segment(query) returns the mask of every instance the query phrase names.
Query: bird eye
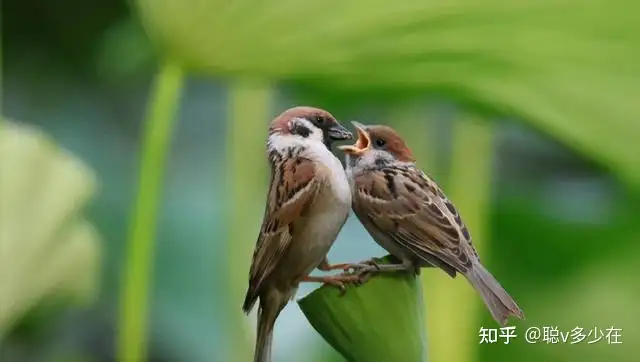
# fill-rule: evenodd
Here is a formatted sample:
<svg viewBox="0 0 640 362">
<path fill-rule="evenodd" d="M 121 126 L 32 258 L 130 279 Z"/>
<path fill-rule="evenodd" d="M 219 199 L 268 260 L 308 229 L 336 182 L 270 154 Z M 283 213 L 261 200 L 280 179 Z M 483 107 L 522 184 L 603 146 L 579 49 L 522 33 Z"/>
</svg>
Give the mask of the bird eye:
<svg viewBox="0 0 640 362">
<path fill-rule="evenodd" d="M 375 144 L 377 147 L 381 147 L 385 146 L 386 142 L 384 139 L 379 139 L 379 138 L 375 140 Z"/>
<path fill-rule="evenodd" d="M 324 118 L 320 116 L 317 116 L 315 120 L 318 125 L 322 125 L 324 122 Z"/>
</svg>

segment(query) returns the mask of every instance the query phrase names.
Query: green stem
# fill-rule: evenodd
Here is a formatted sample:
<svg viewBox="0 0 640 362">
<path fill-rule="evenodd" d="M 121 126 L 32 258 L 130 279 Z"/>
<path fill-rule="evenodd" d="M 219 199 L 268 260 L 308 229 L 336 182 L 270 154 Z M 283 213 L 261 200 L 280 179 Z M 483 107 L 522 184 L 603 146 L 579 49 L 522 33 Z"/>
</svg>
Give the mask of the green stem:
<svg viewBox="0 0 640 362">
<path fill-rule="evenodd" d="M 389 118 L 394 121 L 393 125 L 407 143 L 417 161 L 416 164 L 424 171 L 432 175 L 434 174 L 434 168 L 436 164 L 435 149 L 434 145 L 436 139 L 432 108 L 418 104 L 399 104 L 392 108 L 389 113 Z M 425 326 L 429 326 L 429 322 L 430 314 L 427 310 L 428 300 L 433 298 L 432 294 L 434 291 L 428 281 L 428 275 L 434 273 L 423 272 L 420 282 L 424 295 L 422 308 L 424 308 L 423 318 Z M 427 338 L 431 340 L 431 336 L 438 333 L 438 330 L 427 330 Z M 431 360 L 432 353 L 429 349 L 429 360 Z"/>
<path fill-rule="evenodd" d="M 247 286 L 252 253 L 260 228 L 268 184 L 268 168 L 265 152 L 268 120 L 270 116 L 270 107 L 273 96 L 271 84 L 246 80 L 237 80 L 232 85 L 230 91 L 230 113 L 227 138 L 227 185 L 230 198 L 228 202 L 229 207 L 228 218 L 229 232 L 227 244 L 229 253 L 228 258 L 230 305 L 228 315 L 231 321 L 228 325 L 228 335 L 230 339 L 229 361 L 248 361 L 252 359 L 252 342 L 245 328 L 247 319 L 243 314 L 241 308 Z"/>
<path fill-rule="evenodd" d="M 148 304 L 156 224 L 156 217 L 159 207 L 165 160 L 183 83 L 183 71 L 178 65 L 171 63 L 164 63 L 157 74 L 152 97 L 148 106 L 143 147 L 142 152 L 137 199 L 133 211 L 133 218 L 130 224 L 129 237 L 122 283 L 118 343 L 118 362 L 147 361 L 147 351 L 146 330 L 148 318 Z"/>
<path fill-rule="evenodd" d="M 493 127 L 487 122 L 483 122 L 466 115 L 461 119 L 457 119 L 454 124 L 453 137 L 453 151 L 449 175 L 449 181 L 444 191 L 455 204 L 472 234 L 474 243 L 481 255 L 488 237 L 488 223 L 486 217 L 488 211 L 491 181 L 491 167 L 493 155 Z M 429 350 L 432 361 L 468 362 L 477 360 L 477 331 L 480 327 L 481 299 L 464 278 L 452 279 L 443 273 L 424 273 L 429 292 L 427 303 L 431 312 L 428 316 L 430 335 Z"/>
</svg>

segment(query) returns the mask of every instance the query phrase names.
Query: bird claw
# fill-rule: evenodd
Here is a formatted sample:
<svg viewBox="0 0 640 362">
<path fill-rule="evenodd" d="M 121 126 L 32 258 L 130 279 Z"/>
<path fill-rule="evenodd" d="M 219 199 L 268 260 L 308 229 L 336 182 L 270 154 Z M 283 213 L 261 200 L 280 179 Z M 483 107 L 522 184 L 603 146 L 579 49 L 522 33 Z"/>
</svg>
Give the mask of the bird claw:
<svg viewBox="0 0 640 362">
<path fill-rule="evenodd" d="M 373 274 L 377 269 L 373 268 L 375 269 L 364 269 L 359 271 L 354 275 L 358 277 L 358 284 L 360 285 L 364 284 L 369 281 Z"/>
<path fill-rule="evenodd" d="M 363 264 L 370 266 L 372 266 L 378 271 L 382 270 L 381 269 L 379 262 L 374 258 L 371 259 L 366 261 Z"/>
<path fill-rule="evenodd" d="M 357 274 L 363 272 L 379 271 L 381 269 L 379 263 L 375 259 L 371 259 L 365 261 L 353 264 L 347 264 L 342 270 L 347 274 Z"/>
<path fill-rule="evenodd" d="M 361 263 L 357 263 L 355 264 L 351 264 L 346 267 L 343 269 L 344 273 L 351 274 L 355 273 L 360 270 L 367 268 L 368 268 L 368 265 Z"/>
<path fill-rule="evenodd" d="M 346 272 L 338 276 L 350 278 L 352 284 L 357 285 L 362 285 L 369 281 L 369 280 L 376 272 L 380 270 L 378 266 L 367 264 L 362 263 L 357 265 L 359 265 L 358 269 L 351 272 Z"/>
<path fill-rule="evenodd" d="M 331 265 L 331 264 L 322 265 L 318 268 L 323 271 L 342 270 L 343 274 L 351 272 L 354 272 L 363 268 L 367 268 L 369 265 L 365 263 L 345 263 L 343 264 L 335 264 Z"/>
<path fill-rule="evenodd" d="M 338 276 L 324 277 L 324 283 L 336 287 L 340 290 L 340 296 L 344 296 L 346 292 L 346 288 L 345 284 L 360 284 L 361 277 L 354 275 L 336 275 Z"/>
<path fill-rule="evenodd" d="M 345 284 L 361 285 L 367 282 L 375 272 L 377 272 L 381 270 L 380 264 L 374 259 L 361 262 L 360 263 L 336 265 L 330 266 L 330 269 L 342 269 L 343 273 L 333 276 L 322 277 L 322 283 L 333 286 L 340 290 L 340 296 L 343 296 L 346 292 Z"/>
</svg>

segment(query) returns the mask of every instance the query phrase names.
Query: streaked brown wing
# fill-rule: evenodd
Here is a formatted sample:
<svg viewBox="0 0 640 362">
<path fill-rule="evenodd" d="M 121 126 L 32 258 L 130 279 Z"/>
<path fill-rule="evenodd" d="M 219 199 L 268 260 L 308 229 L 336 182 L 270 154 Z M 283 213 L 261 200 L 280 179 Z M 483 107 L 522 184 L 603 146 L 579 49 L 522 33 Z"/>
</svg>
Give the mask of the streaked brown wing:
<svg viewBox="0 0 640 362">
<path fill-rule="evenodd" d="M 250 272 L 249 288 L 246 295 L 245 308 L 251 309 L 265 280 L 269 277 L 278 266 L 279 262 L 289 246 L 292 238 L 292 230 L 294 222 L 300 217 L 304 215 L 319 192 L 320 186 L 314 163 L 307 159 L 299 158 L 279 159 L 272 165 L 272 175 L 262 227 L 256 245 Z"/>
<path fill-rule="evenodd" d="M 423 261 L 440 267 L 454 277 L 456 272 L 466 272 L 471 265 L 470 254 L 475 254 L 468 231 L 455 208 L 442 192 L 438 186 L 418 169 L 413 167 L 405 167 L 399 168 L 387 167 L 378 170 L 367 172 L 356 177 L 357 190 L 354 196 L 354 211 L 361 217 L 367 218 L 370 222 L 404 248 Z"/>
</svg>

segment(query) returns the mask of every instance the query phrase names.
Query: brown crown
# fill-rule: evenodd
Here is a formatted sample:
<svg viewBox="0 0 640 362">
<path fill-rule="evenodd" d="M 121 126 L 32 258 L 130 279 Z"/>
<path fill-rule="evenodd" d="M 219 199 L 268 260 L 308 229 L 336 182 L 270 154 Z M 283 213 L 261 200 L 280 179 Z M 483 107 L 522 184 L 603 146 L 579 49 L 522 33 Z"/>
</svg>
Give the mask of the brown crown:
<svg viewBox="0 0 640 362">
<path fill-rule="evenodd" d="M 308 106 L 298 106 L 286 110 L 276 117 L 271 123 L 269 127 L 270 133 L 279 130 L 280 132 L 287 133 L 290 131 L 287 125 L 293 118 L 303 118 L 311 120 L 314 117 L 322 117 L 326 119 L 330 119 L 336 122 L 334 117 L 327 111 L 322 109 Z"/>
</svg>

